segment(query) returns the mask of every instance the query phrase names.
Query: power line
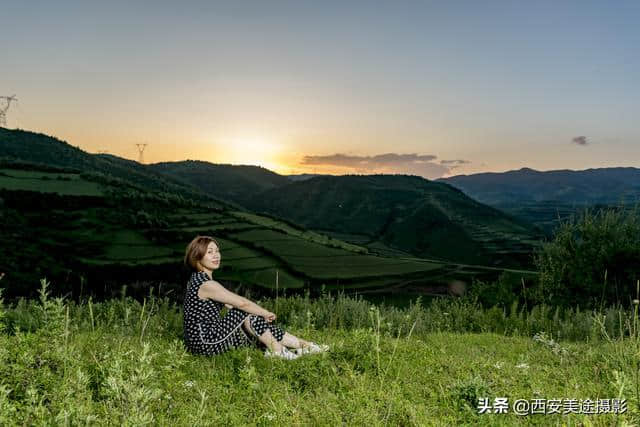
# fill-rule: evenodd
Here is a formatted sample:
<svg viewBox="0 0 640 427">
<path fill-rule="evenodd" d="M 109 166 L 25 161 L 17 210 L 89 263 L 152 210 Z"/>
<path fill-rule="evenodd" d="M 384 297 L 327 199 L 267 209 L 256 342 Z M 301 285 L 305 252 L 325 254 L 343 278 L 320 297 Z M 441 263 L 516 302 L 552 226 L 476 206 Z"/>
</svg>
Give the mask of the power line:
<svg viewBox="0 0 640 427">
<path fill-rule="evenodd" d="M 0 125 L 6 127 L 6 114 L 11 104 L 11 101 L 17 101 L 16 95 L 15 94 L 11 96 L 0 96 L 0 100 L 4 100 L 5 104 L 4 106 L 0 106 Z"/>
<path fill-rule="evenodd" d="M 143 143 L 145 144 L 136 144 L 137 147 L 139 152 L 139 157 L 138 162 L 142 164 L 144 163 L 144 154 L 145 147 L 149 144 Z"/>
</svg>

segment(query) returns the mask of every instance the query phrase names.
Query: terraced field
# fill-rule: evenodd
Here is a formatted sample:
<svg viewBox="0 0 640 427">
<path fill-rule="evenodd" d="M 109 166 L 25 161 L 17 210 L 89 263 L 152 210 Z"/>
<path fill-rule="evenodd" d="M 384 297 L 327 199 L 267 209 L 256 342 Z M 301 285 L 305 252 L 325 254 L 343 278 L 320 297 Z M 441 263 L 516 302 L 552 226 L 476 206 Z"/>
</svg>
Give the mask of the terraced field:
<svg viewBox="0 0 640 427">
<path fill-rule="evenodd" d="M 240 215 L 236 212 L 211 213 L 187 212 L 171 214 L 169 230 L 175 233 L 175 241 L 163 247 L 152 242 L 141 232 L 129 230 L 113 231 L 103 235 L 104 257 L 98 260 L 85 260 L 89 263 L 104 265 L 128 265 L 139 266 L 181 262 L 183 248 L 192 237 L 199 234 L 213 235 L 220 243 L 222 254 L 221 268 L 216 274 L 218 278 L 266 288 L 293 288 L 324 286 L 328 289 L 341 289 L 348 290 L 399 289 L 406 285 L 416 289 L 433 282 L 446 283 L 456 279 L 469 281 L 472 276 L 493 273 L 493 269 L 473 266 L 466 266 L 403 256 L 388 257 L 362 253 L 368 249 L 318 234 L 297 229 L 269 218 L 252 214 Z"/>
<path fill-rule="evenodd" d="M 248 232 L 234 233 L 230 237 L 255 246 L 266 251 L 284 262 L 296 271 L 313 279 L 350 279 L 397 275 L 419 272 L 427 272 L 441 268 L 442 264 L 424 261 L 420 262 L 396 258 L 388 258 L 370 255 L 364 255 L 338 248 L 329 247 L 272 230 L 253 230 Z"/>
<path fill-rule="evenodd" d="M 0 188 L 10 190 L 16 190 L 51 193 L 55 193 L 63 195 L 80 196 L 100 196 L 104 194 L 99 184 L 82 179 L 79 174 L 42 172 L 38 171 L 27 171 L 8 169 L 0 169 Z"/>
<path fill-rule="evenodd" d="M 330 245 L 340 247 L 354 252 L 363 253 L 367 252 L 366 248 L 362 246 L 346 242 L 339 238 L 333 238 L 328 235 L 320 234 L 312 231 L 295 228 L 281 221 L 258 215 L 245 212 L 230 212 L 230 215 L 249 221 L 253 224 L 262 226 L 269 229 L 279 230 L 291 236 L 296 236 L 308 241 L 324 245 Z"/>
<path fill-rule="evenodd" d="M 195 235 L 212 235 L 220 242 L 222 256 L 221 268 L 216 273 L 217 278 L 253 287 L 286 289 L 308 287 L 363 292 L 381 290 L 425 292 L 435 285 L 445 285 L 457 279 L 470 283 L 472 278 L 499 274 L 500 269 L 480 266 L 455 264 L 437 259 L 423 259 L 410 256 L 405 252 L 390 247 L 380 241 L 367 241 L 363 238 L 360 244 L 343 242 L 336 234 L 330 236 L 306 230 L 270 217 L 234 210 L 206 209 L 183 206 L 171 207 L 153 204 L 163 202 L 133 202 L 128 205 L 109 206 L 108 196 L 118 189 L 85 181 L 78 174 L 2 169 L 0 173 L 0 188 L 54 193 L 72 200 L 77 196 L 102 196 L 106 200 L 93 206 L 75 202 L 73 209 L 66 209 L 64 201 L 56 210 L 28 212 L 26 218 L 36 221 L 37 226 L 30 226 L 53 253 L 69 251 L 68 256 L 95 270 L 97 277 L 101 268 L 107 269 L 114 279 L 118 272 L 138 269 L 141 280 L 159 267 L 180 277 L 185 246 Z M 478 226 L 472 232 L 489 247 L 496 241 L 509 238 L 508 230 L 504 234 Z"/>
</svg>

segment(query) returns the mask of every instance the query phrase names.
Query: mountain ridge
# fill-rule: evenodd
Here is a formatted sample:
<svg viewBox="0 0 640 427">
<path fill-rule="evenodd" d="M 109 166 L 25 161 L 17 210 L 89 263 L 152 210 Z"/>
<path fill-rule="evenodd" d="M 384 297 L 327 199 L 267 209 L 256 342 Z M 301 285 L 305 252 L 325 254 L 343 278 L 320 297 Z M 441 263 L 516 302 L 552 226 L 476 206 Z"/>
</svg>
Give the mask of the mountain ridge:
<svg viewBox="0 0 640 427">
<path fill-rule="evenodd" d="M 632 167 L 614 167 L 612 168 L 592 168 L 578 171 L 566 170 L 538 171 L 528 168 L 503 172 L 490 172 L 441 178 L 436 181 L 446 182 L 460 189 L 475 199 L 493 206 L 501 206 L 525 201 L 529 202 L 558 201 L 577 204 L 607 204 L 640 200 L 640 169 Z"/>
</svg>

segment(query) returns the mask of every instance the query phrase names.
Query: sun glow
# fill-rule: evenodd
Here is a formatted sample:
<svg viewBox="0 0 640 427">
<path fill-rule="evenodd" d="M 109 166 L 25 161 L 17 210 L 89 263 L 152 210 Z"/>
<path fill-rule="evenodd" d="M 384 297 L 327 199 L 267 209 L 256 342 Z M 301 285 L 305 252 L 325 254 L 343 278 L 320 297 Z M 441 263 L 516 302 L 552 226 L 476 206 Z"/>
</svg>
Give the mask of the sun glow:
<svg viewBox="0 0 640 427">
<path fill-rule="evenodd" d="M 289 173 L 289 167 L 282 162 L 282 157 L 285 147 L 281 144 L 269 139 L 263 137 L 243 136 L 237 136 L 224 141 L 222 152 L 217 157 L 219 162 L 240 165 L 253 165 L 263 167 L 278 173 Z"/>
</svg>

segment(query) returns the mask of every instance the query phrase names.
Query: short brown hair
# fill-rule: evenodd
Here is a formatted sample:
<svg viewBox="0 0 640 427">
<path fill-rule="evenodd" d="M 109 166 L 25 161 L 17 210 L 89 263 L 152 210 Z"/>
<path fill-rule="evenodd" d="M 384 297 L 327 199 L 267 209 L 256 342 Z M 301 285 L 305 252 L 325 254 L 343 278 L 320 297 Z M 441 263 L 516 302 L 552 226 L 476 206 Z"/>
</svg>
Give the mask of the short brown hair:
<svg viewBox="0 0 640 427">
<path fill-rule="evenodd" d="M 184 264 L 194 270 L 198 270 L 197 264 L 204 256 L 206 252 L 208 246 L 211 242 L 215 243 L 220 249 L 219 243 L 212 237 L 208 236 L 196 236 L 188 245 L 186 249 L 184 260 Z"/>
</svg>

